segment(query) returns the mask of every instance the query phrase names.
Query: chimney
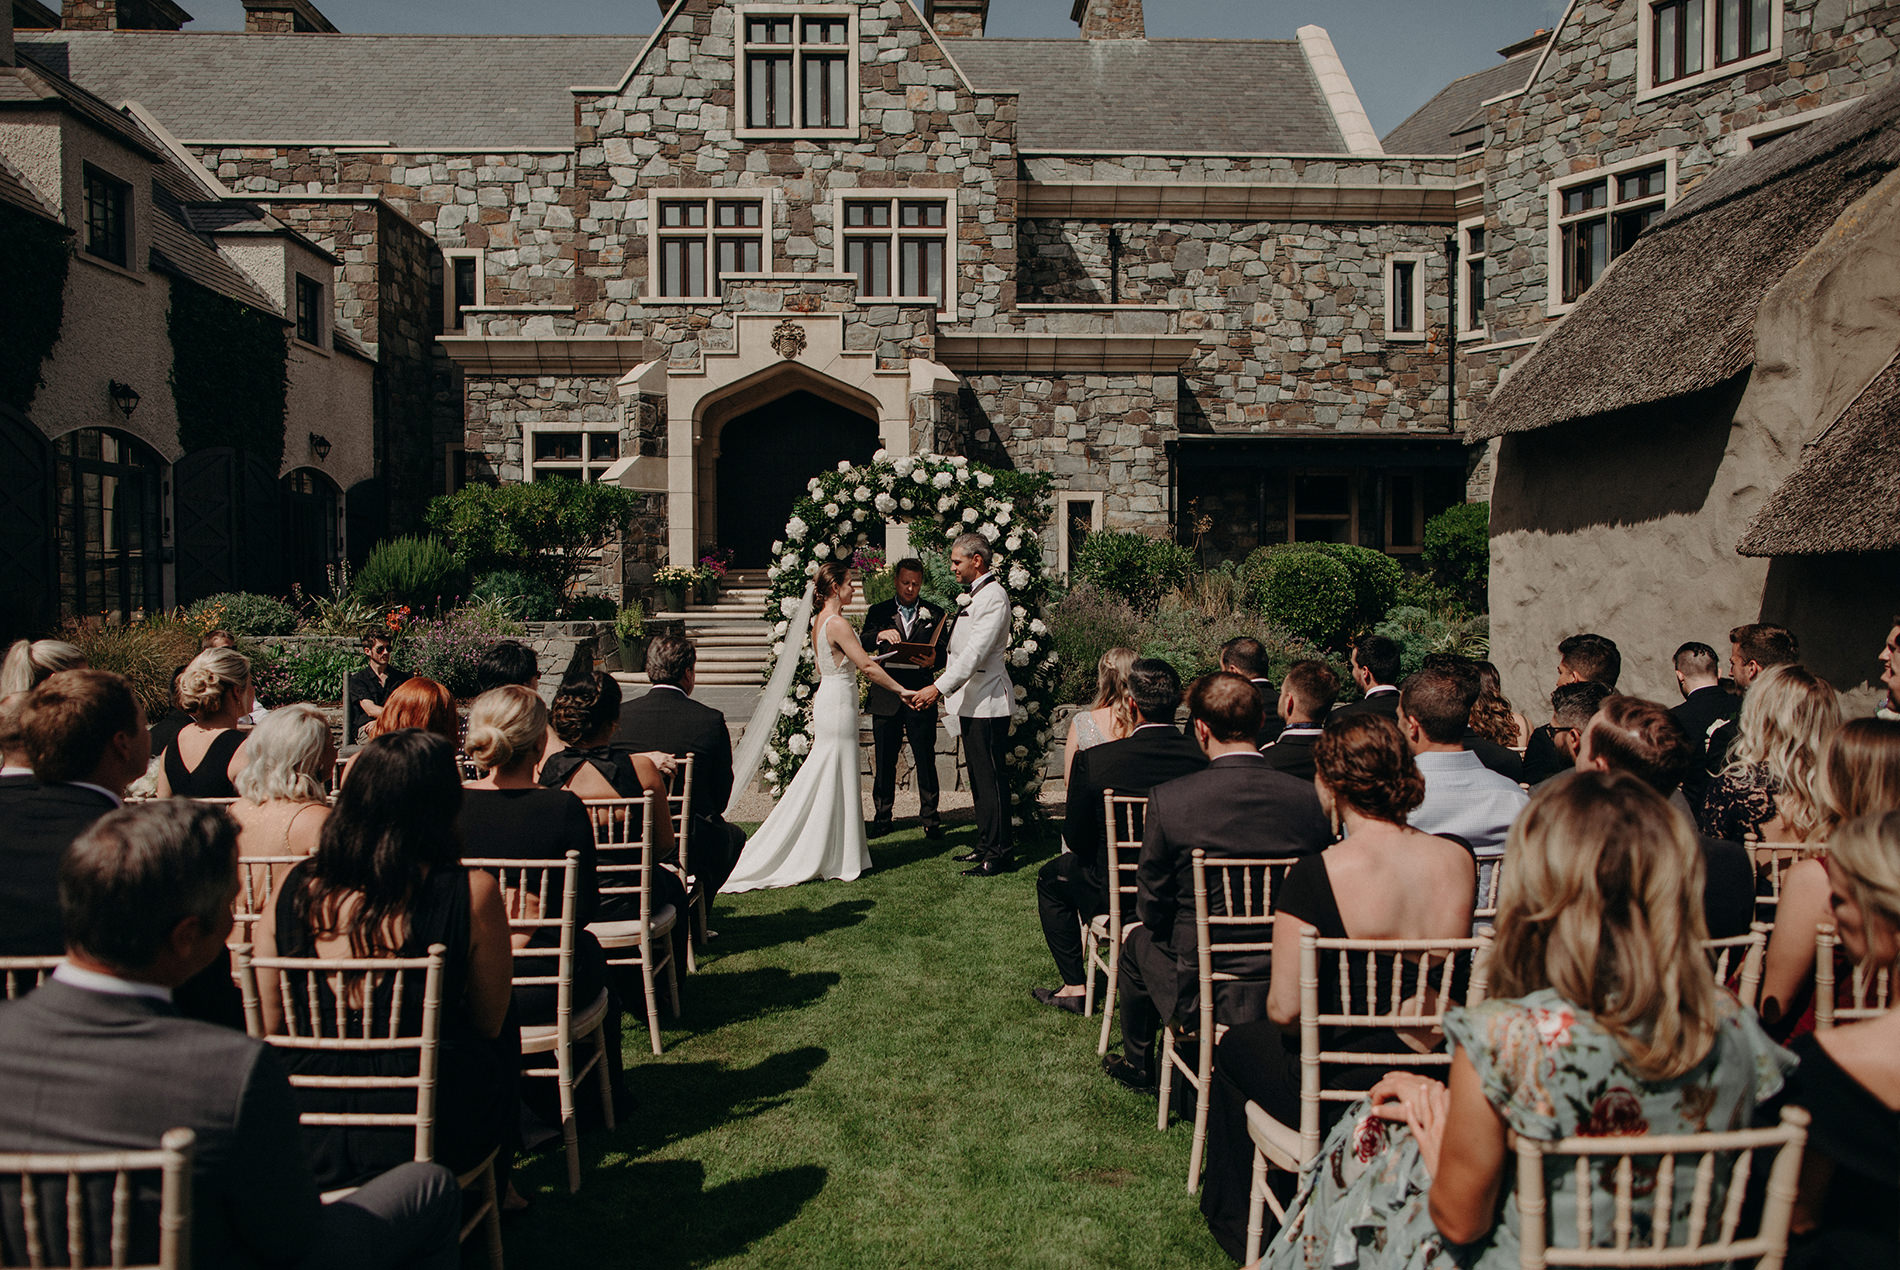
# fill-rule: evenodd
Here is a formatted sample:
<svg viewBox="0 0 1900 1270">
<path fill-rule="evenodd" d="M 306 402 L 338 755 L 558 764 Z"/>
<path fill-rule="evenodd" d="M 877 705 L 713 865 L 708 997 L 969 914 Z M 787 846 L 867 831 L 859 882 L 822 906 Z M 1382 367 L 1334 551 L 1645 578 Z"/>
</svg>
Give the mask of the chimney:
<svg viewBox="0 0 1900 1270">
<path fill-rule="evenodd" d="M 924 0 L 923 6 L 925 19 L 940 36 L 951 38 L 979 38 L 985 35 L 990 4 L 990 0 Z"/>
<path fill-rule="evenodd" d="M 242 0 L 245 13 L 245 29 L 248 34 L 337 33 L 337 28 L 308 0 Z"/>
<path fill-rule="evenodd" d="M 1070 19 L 1079 23 L 1081 38 L 1088 40 L 1137 39 L 1146 38 L 1142 0 L 1075 0 Z"/>
<path fill-rule="evenodd" d="M 171 0 L 63 0 L 60 27 L 69 30 L 127 30 L 176 31 L 191 20 L 191 15 Z"/>
<path fill-rule="evenodd" d="M 1529 37 L 1497 50 L 1500 56 L 1508 59 L 1543 47 L 1549 41 L 1550 31 L 1545 28 L 1539 28 Z"/>
</svg>

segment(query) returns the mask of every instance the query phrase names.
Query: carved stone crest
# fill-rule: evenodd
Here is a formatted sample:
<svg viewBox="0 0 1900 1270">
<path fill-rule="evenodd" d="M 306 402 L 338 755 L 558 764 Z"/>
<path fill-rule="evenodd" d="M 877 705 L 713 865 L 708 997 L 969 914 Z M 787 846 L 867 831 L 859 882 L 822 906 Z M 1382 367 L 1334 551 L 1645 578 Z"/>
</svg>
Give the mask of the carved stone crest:
<svg viewBox="0 0 1900 1270">
<path fill-rule="evenodd" d="M 795 361 L 807 348 L 807 336 L 801 326 L 786 318 L 776 327 L 771 339 L 771 345 L 782 358 Z"/>
</svg>

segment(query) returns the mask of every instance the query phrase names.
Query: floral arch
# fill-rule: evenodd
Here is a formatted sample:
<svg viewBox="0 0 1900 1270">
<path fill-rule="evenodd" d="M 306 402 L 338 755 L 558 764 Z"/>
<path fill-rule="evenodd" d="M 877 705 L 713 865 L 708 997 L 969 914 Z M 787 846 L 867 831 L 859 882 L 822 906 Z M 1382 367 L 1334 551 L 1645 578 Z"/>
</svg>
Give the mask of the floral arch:
<svg viewBox="0 0 1900 1270">
<path fill-rule="evenodd" d="M 1013 820 L 1019 824 L 1034 818 L 1053 726 L 1052 715 L 1058 672 L 1051 636 L 1042 616 L 1050 585 L 1043 558 L 1042 534 L 1051 516 L 1050 478 L 989 468 L 966 459 L 927 453 L 894 459 L 881 449 L 868 465 L 845 464 L 812 480 L 787 523 L 784 539 L 774 544 L 766 620 L 774 625 L 768 680 L 786 652 L 790 624 L 809 581 L 824 561 L 882 540 L 882 528 L 891 521 L 909 524 L 913 547 L 947 553 L 955 536 L 971 530 L 983 534 L 995 547 L 993 570 L 1009 591 L 1013 609 L 1008 660 L 1017 700 L 1006 767 Z M 811 744 L 813 649 L 804 639 L 791 695 L 785 699 L 761 764 L 761 775 L 774 796 L 791 782 Z"/>
</svg>

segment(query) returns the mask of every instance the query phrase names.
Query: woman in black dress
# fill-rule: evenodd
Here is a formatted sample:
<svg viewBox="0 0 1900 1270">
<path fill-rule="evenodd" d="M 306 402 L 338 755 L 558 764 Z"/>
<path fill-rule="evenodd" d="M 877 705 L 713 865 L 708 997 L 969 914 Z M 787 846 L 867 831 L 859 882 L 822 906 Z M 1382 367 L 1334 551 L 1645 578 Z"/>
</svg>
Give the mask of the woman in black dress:
<svg viewBox="0 0 1900 1270">
<path fill-rule="evenodd" d="M 1313 748 L 1321 806 L 1345 829 L 1342 841 L 1292 866 L 1275 897 L 1274 945 L 1267 1021 L 1233 1027 L 1217 1047 L 1209 1108 L 1209 1130 L 1202 1210 L 1216 1238 L 1237 1262 L 1244 1258 L 1253 1148 L 1245 1126 L 1245 1103 L 1255 1101 L 1282 1123 L 1297 1124 L 1300 1116 L 1299 1019 L 1300 936 L 1310 930 L 1322 938 L 1385 939 L 1461 939 L 1469 937 L 1476 886 L 1476 861 L 1463 845 L 1407 827 L 1406 818 L 1424 799 L 1424 781 L 1395 722 L 1381 715 L 1357 714 L 1331 720 Z M 1323 1041 L 1328 1050 L 1385 1050 L 1400 1042 L 1392 1031 L 1336 1031 Z M 1336 1088 L 1369 1089 L 1385 1072 L 1379 1065 L 1330 1069 L 1328 1078 Z M 1321 1010 L 1339 1011 L 1337 977 L 1323 971 Z M 1340 1101 L 1323 1107 L 1322 1135 L 1348 1104 Z"/>
<path fill-rule="evenodd" d="M 584 799 L 640 797 L 645 792 L 655 792 L 662 801 L 667 797 L 666 776 L 671 772 L 654 761 L 667 755 L 635 754 L 611 748 L 610 742 L 618 723 L 622 697 L 618 683 L 608 674 L 593 670 L 564 682 L 556 693 L 551 711 L 551 728 L 564 747 L 546 756 L 538 775 L 539 784 L 548 788 L 567 789 Z M 669 859 L 673 852 L 670 819 L 661 831 L 660 846 Z"/>
<path fill-rule="evenodd" d="M 437 1105 L 436 1159 L 459 1172 L 473 1166 L 514 1134 L 520 1034 L 509 1017 L 512 949 L 500 888 L 491 874 L 463 868 L 457 823 L 463 794 L 450 741 L 408 728 L 377 737 L 363 748 L 323 830 L 316 855 L 292 868 L 256 932 L 259 955 L 294 957 L 422 957 L 433 943 L 446 946 Z M 406 1131 L 307 1127 L 303 1133 L 321 1189 L 352 1185 L 412 1157 L 413 1139 Z M 299 1090 L 300 1109 L 402 1110 L 413 1095 Z M 327 1075 L 360 1074 L 366 1061 L 414 1068 L 413 1057 L 302 1052 L 291 1063 L 294 1072 Z M 282 1008 L 273 975 L 259 975 L 266 1027 L 283 1030 Z M 420 1011 L 419 996 L 404 1008 Z"/>
<path fill-rule="evenodd" d="M 236 798 L 235 777 L 246 766 L 245 735 L 237 723 L 254 708 L 249 660 L 231 648 L 214 648 L 202 652 L 187 665 L 178 682 L 177 701 L 193 720 L 181 728 L 163 756 L 157 782 L 159 797 Z"/>
</svg>

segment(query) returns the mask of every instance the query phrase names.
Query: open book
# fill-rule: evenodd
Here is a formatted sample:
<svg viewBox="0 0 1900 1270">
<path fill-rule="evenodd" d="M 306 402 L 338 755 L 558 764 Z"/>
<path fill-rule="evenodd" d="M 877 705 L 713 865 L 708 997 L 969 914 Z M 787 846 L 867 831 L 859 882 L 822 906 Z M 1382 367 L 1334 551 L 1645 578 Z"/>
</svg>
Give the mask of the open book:
<svg viewBox="0 0 1900 1270">
<path fill-rule="evenodd" d="M 927 642 L 902 642 L 886 651 L 875 654 L 873 659 L 880 664 L 891 661 L 914 665 L 923 668 L 929 668 L 935 665 L 937 646 L 947 622 L 939 621 L 931 640 Z"/>
</svg>

